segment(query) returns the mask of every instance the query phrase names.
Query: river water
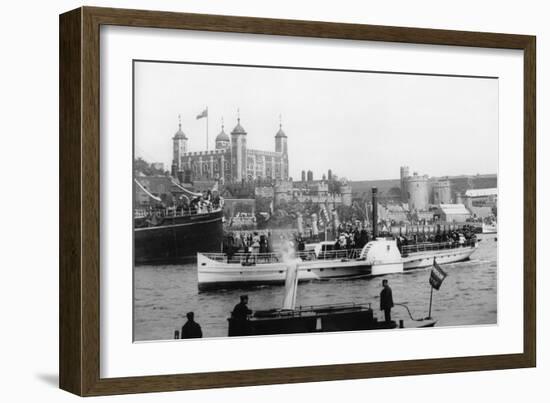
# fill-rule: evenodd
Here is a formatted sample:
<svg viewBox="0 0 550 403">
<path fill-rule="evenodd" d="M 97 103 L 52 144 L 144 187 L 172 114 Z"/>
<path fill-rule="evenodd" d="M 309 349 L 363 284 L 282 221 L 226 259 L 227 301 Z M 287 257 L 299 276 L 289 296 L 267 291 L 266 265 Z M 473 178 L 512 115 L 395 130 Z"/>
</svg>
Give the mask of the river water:
<svg viewBox="0 0 550 403">
<path fill-rule="evenodd" d="M 238 303 L 240 294 L 246 293 L 249 297 L 249 307 L 254 310 L 269 309 L 282 305 L 284 286 L 270 286 L 202 292 L 198 293 L 196 264 L 184 265 L 154 266 L 138 266 L 134 270 L 134 340 L 139 341 L 172 339 L 175 331 L 186 322 L 185 314 L 189 311 L 195 311 L 195 320 L 201 325 L 204 337 L 227 337 L 227 318 L 234 305 Z M 437 326 L 457 326 L 491 324 L 497 324 L 497 248 L 496 235 L 483 235 L 478 249 L 468 261 L 441 266 L 449 274 L 438 292 L 434 290 L 433 297 L 432 317 L 438 320 Z M 352 302 L 361 303 L 371 302 L 375 309 L 378 305 L 382 279 L 387 278 L 393 291 L 394 303 L 407 303 L 414 317 L 425 317 L 428 313 L 430 290 L 429 282 L 430 268 L 403 273 L 371 278 L 319 281 L 299 284 L 296 306 Z M 393 311 L 393 318 L 406 318 L 407 314 L 402 307 L 396 306 Z"/>
</svg>

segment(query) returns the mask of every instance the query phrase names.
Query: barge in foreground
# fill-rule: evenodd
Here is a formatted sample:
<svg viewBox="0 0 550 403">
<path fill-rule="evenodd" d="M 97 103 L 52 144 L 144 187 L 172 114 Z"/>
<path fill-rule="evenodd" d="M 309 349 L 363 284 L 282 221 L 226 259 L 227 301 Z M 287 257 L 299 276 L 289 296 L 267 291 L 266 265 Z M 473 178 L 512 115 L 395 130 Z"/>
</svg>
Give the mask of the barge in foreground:
<svg viewBox="0 0 550 403">
<path fill-rule="evenodd" d="M 287 310 L 279 309 L 256 311 L 248 318 L 245 329 L 232 318 L 228 318 L 228 336 L 263 335 L 345 331 L 374 330 L 405 328 L 422 328 L 435 326 L 436 320 L 429 318 L 418 320 L 402 320 L 385 322 L 384 320 L 378 320 L 370 304 L 360 304 L 349 303 L 333 305 L 320 305 Z"/>
<path fill-rule="evenodd" d="M 403 319 L 397 320 L 379 321 L 370 304 L 362 304 L 350 303 L 301 307 L 295 308 L 298 285 L 298 275 L 301 262 L 296 261 L 288 263 L 285 278 L 285 294 L 281 308 L 256 311 L 244 318 L 239 318 L 232 315 L 228 320 L 228 336 L 240 336 L 286 334 L 326 332 L 347 331 L 376 330 L 402 328 L 422 328 L 435 326 L 436 321 L 430 317 L 419 319 L 410 318 L 406 325 Z"/>
</svg>

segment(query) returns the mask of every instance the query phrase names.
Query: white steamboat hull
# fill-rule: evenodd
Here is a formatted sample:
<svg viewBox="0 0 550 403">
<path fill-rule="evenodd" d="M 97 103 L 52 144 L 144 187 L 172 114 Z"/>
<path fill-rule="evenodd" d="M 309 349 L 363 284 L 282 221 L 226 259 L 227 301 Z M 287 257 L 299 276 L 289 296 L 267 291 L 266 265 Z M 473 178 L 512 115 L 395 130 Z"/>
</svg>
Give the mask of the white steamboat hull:
<svg viewBox="0 0 550 403">
<path fill-rule="evenodd" d="M 366 259 L 352 259 L 348 260 L 336 259 L 305 260 L 298 264 L 298 281 L 306 281 L 365 276 L 375 276 L 399 273 L 405 271 L 432 266 L 435 259 L 438 264 L 446 264 L 466 260 L 476 251 L 476 246 L 462 247 L 411 253 L 403 257 L 398 254 L 393 257 L 370 261 Z M 198 284 L 199 290 L 218 288 L 242 287 L 254 285 L 284 284 L 287 270 L 285 263 L 262 263 L 246 265 L 239 262 L 231 263 L 211 259 L 204 255 L 199 253 L 197 258 L 198 268 Z"/>
<path fill-rule="evenodd" d="M 256 265 L 243 265 L 239 263 L 225 263 L 212 260 L 202 254 L 198 254 L 198 286 L 200 290 L 215 288 L 255 285 L 284 284 L 287 270 L 285 263 L 260 263 Z M 334 260 L 318 260 L 316 261 L 306 261 L 299 264 L 298 273 L 298 281 L 307 281 L 360 276 L 371 274 L 371 267 L 363 260 L 352 260 L 348 261 Z"/>
<path fill-rule="evenodd" d="M 477 248 L 472 246 L 473 247 L 463 247 L 452 249 L 445 249 L 437 251 L 417 252 L 413 253 L 408 256 L 403 258 L 404 270 L 409 270 L 432 266 L 435 258 L 438 264 L 445 264 L 463 261 L 468 259 L 474 252 Z"/>
</svg>

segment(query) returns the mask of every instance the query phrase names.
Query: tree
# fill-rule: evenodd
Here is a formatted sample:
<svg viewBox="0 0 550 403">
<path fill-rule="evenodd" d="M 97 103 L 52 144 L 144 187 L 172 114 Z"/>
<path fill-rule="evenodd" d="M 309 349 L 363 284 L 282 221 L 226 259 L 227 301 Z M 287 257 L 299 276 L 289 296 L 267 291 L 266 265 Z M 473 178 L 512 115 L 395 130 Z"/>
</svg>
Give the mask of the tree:
<svg viewBox="0 0 550 403">
<path fill-rule="evenodd" d="M 139 157 L 134 160 L 134 172 L 137 173 L 141 173 L 147 176 L 155 176 L 162 175 L 162 176 L 166 175 L 166 172 L 160 169 L 155 168 L 152 164 L 149 163 L 142 158 L 140 157 Z"/>
</svg>

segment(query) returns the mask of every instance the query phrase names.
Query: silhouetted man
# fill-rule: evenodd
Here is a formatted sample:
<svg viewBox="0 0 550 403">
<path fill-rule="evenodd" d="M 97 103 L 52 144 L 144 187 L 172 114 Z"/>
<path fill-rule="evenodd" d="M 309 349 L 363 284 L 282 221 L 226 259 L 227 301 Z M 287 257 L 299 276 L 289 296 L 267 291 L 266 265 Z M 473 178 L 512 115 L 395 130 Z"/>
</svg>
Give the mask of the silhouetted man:
<svg viewBox="0 0 550 403">
<path fill-rule="evenodd" d="M 380 310 L 384 311 L 384 314 L 386 323 L 391 323 L 391 310 L 394 305 L 393 301 L 392 290 L 388 284 L 388 280 L 384 279 L 382 283 L 383 288 L 380 294 Z"/>
<path fill-rule="evenodd" d="M 200 325 L 194 321 L 194 312 L 189 312 L 186 314 L 187 318 L 187 322 L 183 326 L 181 332 L 181 339 L 202 338 L 202 331 Z"/>
<path fill-rule="evenodd" d="M 233 327 L 232 335 L 238 336 L 247 335 L 248 333 L 248 316 L 253 312 L 247 307 L 248 301 L 248 295 L 240 295 L 240 301 L 234 308 L 231 314 L 233 324 L 232 329 Z"/>
</svg>

